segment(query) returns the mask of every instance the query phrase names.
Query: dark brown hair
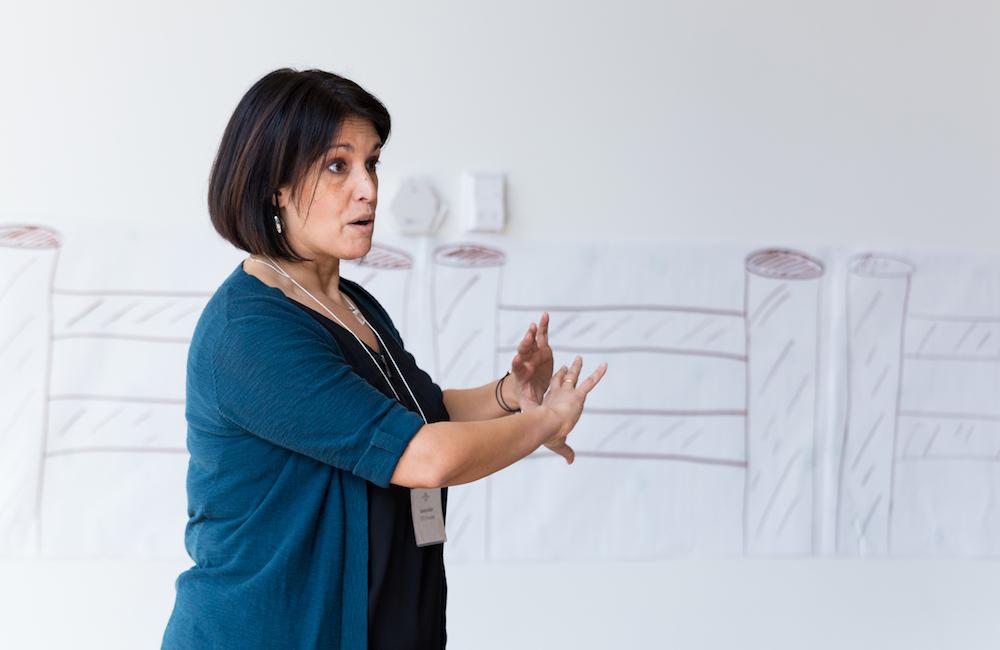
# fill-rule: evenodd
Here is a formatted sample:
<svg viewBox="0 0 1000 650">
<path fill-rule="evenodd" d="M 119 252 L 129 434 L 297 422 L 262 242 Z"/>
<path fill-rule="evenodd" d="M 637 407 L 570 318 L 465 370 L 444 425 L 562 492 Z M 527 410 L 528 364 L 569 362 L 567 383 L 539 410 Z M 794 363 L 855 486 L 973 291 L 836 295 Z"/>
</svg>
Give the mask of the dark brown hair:
<svg viewBox="0 0 1000 650">
<path fill-rule="evenodd" d="M 271 201 L 280 186 L 290 185 L 297 197 L 308 171 L 327 151 L 345 119 L 353 117 L 370 120 L 383 144 L 388 140 L 391 123 L 389 112 L 379 100 L 351 80 L 320 70 L 299 71 L 286 68 L 269 73 L 254 84 L 241 99 L 227 125 L 211 170 L 208 191 L 208 208 L 212 223 L 221 236 L 241 250 L 297 262 L 305 260 L 293 251 L 283 236 L 276 232 L 273 216 L 276 210 Z"/>
</svg>

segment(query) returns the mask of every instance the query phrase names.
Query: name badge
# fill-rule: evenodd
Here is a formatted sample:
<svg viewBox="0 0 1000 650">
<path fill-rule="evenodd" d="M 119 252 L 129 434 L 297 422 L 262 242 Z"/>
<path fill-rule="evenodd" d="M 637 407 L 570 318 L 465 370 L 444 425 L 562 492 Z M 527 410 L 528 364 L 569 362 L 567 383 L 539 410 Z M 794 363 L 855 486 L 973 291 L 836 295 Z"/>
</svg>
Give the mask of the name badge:
<svg viewBox="0 0 1000 650">
<path fill-rule="evenodd" d="M 446 541 L 445 527 L 440 488 L 428 489 L 413 488 L 410 493 L 412 515 L 416 542 L 418 547 L 442 543 Z"/>
</svg>

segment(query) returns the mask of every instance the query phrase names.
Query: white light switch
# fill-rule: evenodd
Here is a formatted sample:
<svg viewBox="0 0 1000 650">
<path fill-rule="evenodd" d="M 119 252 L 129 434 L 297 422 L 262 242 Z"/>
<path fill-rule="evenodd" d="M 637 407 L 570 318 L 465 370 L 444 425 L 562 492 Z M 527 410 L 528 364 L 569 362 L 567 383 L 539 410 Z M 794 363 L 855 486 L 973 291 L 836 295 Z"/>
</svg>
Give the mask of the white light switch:
<svg viewBox="0 0 1000 650">
<path fill-rule="evenodd" d="M 467 231 L 501 233 L 505 226 L 505 178 L 503 173 L 477 172 L 464 172 L 462 179 L 462 202 Z"/>
</svg>

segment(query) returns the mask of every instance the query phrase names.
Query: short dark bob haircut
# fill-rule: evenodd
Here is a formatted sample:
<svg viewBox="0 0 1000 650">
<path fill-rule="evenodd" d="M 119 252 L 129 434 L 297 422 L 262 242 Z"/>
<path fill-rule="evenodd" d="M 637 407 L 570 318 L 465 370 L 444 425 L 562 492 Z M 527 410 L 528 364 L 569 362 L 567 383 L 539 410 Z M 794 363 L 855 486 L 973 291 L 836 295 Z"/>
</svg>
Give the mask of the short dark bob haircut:
<svg viewBox="0 0 1000 650">
<path fill-rule="evenodd" d="M 300 197 L 303 183 L 313 165 L 326 154 L 346 118 L 361 118 L 371 122 L 384 145 L 389 136 L 391 124 L 389 112 L 378 99 L 354 82 L 332 73 L 314 69 L 301 71 L 284 68 L 269 73 L 254 84 L 241 99 L 227 125 L 211 170 L 208 191 L 208 208 L 212 223 L 221 236 L 241 250 L 291 261 L 309 261 L 296 254 L 275 227 L 273 199 L 279 188 L 288 185 L 293 188 L 292 197 Z"/>
</svg>

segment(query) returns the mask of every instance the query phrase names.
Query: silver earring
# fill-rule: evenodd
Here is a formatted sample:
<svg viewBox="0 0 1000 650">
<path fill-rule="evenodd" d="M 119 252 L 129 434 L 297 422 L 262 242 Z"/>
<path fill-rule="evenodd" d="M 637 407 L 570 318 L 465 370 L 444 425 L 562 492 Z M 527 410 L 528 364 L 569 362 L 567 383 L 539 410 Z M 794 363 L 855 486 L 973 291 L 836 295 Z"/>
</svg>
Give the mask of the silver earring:
<svg viewBox="0 0 1000 650">
<path fill-rule="evenodd" d="M 281 234 L 282 232 L 282 228 L 280 218 L 278 214 L 275 214 L 274 217 L 275 226 L 278 233 Z"/>
</svg>

